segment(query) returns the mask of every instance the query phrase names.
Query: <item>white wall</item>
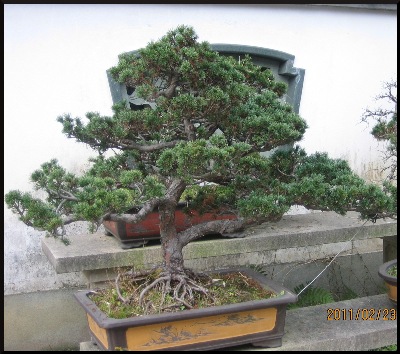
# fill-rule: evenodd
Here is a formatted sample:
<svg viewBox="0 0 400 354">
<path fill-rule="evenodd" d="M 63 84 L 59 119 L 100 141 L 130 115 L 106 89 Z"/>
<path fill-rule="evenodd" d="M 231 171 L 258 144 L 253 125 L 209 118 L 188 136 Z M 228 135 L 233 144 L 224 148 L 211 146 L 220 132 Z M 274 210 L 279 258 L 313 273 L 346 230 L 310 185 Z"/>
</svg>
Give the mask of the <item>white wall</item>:
<svg viewBox="0 0 400 354">
<path fill-rule="evenodd" d="M 61 132 L 61 124 L 55 121 L 57 116 L 66 113 L 82 118 L 87 111 L 97 111 L 105 115 L 111 114 L 112 102 L 105 71 L 117 63 L 118 54 L 143 47 L 151 40 L 157 40 L 169 30 L 181 24 L 192 25 L 202 42 L 251 45 L 273 49 L 295 55 L 295 67 L 306 69 L 300 112 L 310 126 L 301 144 L 308 152 L 325 151 L 335 158 L 346 158 L 361 177 L 376 180 L 380 175 L 372 170 L 380 168 L 380 146 L 369 133 L 370 127 L 360 123 L 363 110 L 374 105 L 373 98 L 382 91 L 382 82 L 397 78 L 397 11 L 379 11 L 321 6 L 285 5 L 167 5 L 55 4 L 4 4 L 4 92 L 4 151 L 4 192 L 11 189 L 30 190 L 29 175 L 42 164 L 52 158 L 57 158 L 64 167 L 73 172 L 78 172 L 86 166 L 87 157 L 94 154 L 88 148 L 66 138 Z M 68 276 L 56 275 L 41 252 L 40 239 L 43 234 L 27 228 L 5 208 L 4 287 L 5 294 L 56 288 L 82 282 L 80 275 Z"/>
</svg>

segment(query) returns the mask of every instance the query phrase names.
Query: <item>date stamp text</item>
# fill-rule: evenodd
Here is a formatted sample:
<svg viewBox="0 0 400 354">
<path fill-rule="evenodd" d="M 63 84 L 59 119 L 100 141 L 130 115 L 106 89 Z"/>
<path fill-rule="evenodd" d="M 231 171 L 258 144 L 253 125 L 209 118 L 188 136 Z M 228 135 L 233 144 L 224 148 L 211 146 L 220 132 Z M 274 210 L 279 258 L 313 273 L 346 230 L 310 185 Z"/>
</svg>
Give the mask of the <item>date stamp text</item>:
<svg viewBox="0 0 400 354">
<path fill-rule="evenodd" d="M 349 308 L 327 308 L 327 320 L 331 321 L 362 320 L 373 320 L 393 321 L 397 319 L 397 308 L 385 308 L 381 309 L 369 308 L 359 308 L 355 309 Z"/>
</svg>

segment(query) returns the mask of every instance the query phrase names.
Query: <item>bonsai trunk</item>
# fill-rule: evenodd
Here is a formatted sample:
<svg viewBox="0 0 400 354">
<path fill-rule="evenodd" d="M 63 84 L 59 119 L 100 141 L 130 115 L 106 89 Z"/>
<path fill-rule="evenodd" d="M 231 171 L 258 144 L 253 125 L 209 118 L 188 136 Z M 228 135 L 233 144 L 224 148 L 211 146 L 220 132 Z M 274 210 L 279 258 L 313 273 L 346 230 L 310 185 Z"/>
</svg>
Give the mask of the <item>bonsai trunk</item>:
<svg viewBox="0 0 400 354">
<path fill-rule="evenodd" d="M 242 229 L 246 222 L 244 219 L 230 220 L 221 220 L 209 221 L 198 225 L 194 225 L 178 234 L 175 221 L 175 214 L 178 203 L 182 194 L 186 187 L 185 181 L 177 179 L 172 181 L 166 194 L 166 197 L 158 206 L 160 225 L 160 236 L 162 255 L 163 260 L 162 265 L 165 275 L 170 277 L 171 279 L 176 278 L 182 279 L 181 276 L 189 275 L 188 271 L 184 266 L 183 249 L 188 243 L 205 235 L 212 233 L 229 234 L 233 237 L 243 237 L 234 234 L 234 232 Z M 254 220 L 247 220 L 248 223 L 254 223 Z"/>
<path fill-rule="evenodd" d="M 183 274 L 184 272 L 183 250 L 183 246 L 179 239 L 175 224 L 175 215 L 176 203 L 168 202 L 159 206 L 160 222 L 160 229 L 161 245 L 163 261 L 163 267 L 166 272 L 170 274 Z"/>
<path fill-rule="evenodd" d="M 163 265 L 164 271 L 171 275 L 184 274 L 183 255 L 182 251 L 184 246 L 179 239 L 175 223 L 175 213 L 177 205 L 182 194 L 186 187 L 186 185 L 182 180 L 176 179 L 178 180 L 173 180 L 168 189 L 165 201 L 159 205 L 160 228 L 161 250 L 162 248 Z"/>
</svg>

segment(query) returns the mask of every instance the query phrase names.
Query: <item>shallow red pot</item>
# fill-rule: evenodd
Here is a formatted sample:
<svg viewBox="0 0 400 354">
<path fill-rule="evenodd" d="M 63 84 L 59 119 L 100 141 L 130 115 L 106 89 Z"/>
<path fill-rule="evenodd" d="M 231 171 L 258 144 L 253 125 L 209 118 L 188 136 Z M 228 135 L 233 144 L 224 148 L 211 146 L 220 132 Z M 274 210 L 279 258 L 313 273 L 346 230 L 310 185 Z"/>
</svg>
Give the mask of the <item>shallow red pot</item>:
<svg viewBox="0 0 400 354">
<path fill-rule="evenodd" d="M 159 219 L 159 212 L 152 212 L 142 221 L 134 224 L 121 221 L 104 221 L 103 223 L 107 235 L 112 235 L 118 239 L 121 243 L 122 248 L 129 248 L 142 246 L 150 240 L 158 239 L 160 238 Z M 182 210 L 185 204 L 179 205 L 175 213 L 175 219 L 176 227 L 178 232 L 182 231 L 194 225 L 208 221 L 219 220 L 232 220 L 236 219 L 236 215 L 232 213 L 208 213 L 200 214 L 195 211 L 191 211 L 190 216 Z"/>
</svg>

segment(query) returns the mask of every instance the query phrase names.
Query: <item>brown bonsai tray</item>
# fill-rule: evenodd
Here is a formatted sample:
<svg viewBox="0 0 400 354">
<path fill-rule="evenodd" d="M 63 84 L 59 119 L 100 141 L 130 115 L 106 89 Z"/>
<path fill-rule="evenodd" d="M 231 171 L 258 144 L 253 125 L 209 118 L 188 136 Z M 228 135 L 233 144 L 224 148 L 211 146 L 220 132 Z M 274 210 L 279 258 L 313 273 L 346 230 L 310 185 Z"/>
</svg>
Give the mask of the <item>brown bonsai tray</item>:
<svg viewBox="0 0 400 354">
<path fill-rule="evenodd" d="M 233 268 L 211 272 L 214 274 L 226 272 L 242 272 L 257 281 L 263 286 L 276 293 L 276 297 L 251 301 L 240 303 L 149 315 L 120 319 L 110 318 L 96 306 L 96 305 L 89 297 L 91 290 L 77 291 L 74 296 L 86 312 L 90 334 L 100 348 L 107 351 L 121 350 L 126 351 L 169 350 L 209 350 L 245 344 L 261 347 L 278 347 L 282 345 L 286 315 L 286 306 L 297 301 L 297 295 L 293 293 L 281 285 L 248 268 Z"/>
</svg>

